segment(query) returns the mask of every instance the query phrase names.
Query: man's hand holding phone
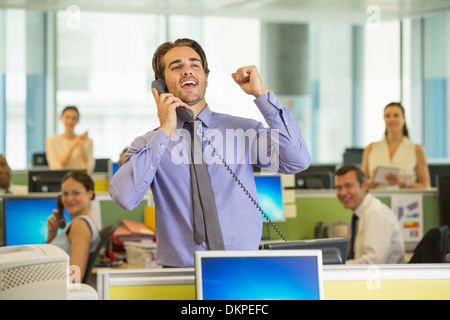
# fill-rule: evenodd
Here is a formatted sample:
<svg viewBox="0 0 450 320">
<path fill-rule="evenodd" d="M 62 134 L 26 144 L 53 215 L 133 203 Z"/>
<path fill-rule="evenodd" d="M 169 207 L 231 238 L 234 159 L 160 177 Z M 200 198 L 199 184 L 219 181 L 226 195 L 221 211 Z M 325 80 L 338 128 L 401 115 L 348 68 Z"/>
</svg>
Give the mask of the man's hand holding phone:
<svg viewBox="0 0 450 320">
<path fill-rule="evenodd" d="M 189 106 L 180 99 L 176 97 L 170 93 L 159 93 L 157 89 L 153 87 L 152 92 L 156 102 L 157 108 L 157 115 L 159 119 L 160 125 L 159 130 L 163 131 L 169 138 L 176 128 L 177 124 L 177 117 L 176 108 L 180 106 L 190 108 Z"/>
</svg>

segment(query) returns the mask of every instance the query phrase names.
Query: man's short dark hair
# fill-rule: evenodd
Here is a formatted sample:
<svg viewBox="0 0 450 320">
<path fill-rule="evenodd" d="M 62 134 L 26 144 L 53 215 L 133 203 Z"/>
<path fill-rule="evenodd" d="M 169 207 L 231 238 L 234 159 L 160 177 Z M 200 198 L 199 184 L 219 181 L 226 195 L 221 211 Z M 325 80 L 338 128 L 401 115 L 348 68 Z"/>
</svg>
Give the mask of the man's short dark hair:
<svg viewBox="0 0 450 320">
<path fill-rule="evenodd" d="M 341 176 L 346 174 L 351 171 L 354 171 L 356 174 L 358 182 L 359 182 L 361 186 L 362 184 L 367 178 L 363 171 L 362 172 L 361 168 L 356 165 L 352 164 L 346 164 L 342 166 L 335 171 L 335 176 Z"/>
<path fill-rule="evenodd" d="M 173 48 L 186 46 L 191 48 L 199 54 L 201 61 L 205 74 L 209 74 L 209 70 L 206 55 L 203 49 L 199 43 L 194 40 L 186 38 L 181 38 L 173 42 L 168 41 L 160 45 L 155 52 L 153 57 L 152 64 L 153 70 L 155 75 L 155 79 L 164 79 L 164 72 L 165 66 L 163 60 L 163 58 L 168 51 Z"/>
</svg>

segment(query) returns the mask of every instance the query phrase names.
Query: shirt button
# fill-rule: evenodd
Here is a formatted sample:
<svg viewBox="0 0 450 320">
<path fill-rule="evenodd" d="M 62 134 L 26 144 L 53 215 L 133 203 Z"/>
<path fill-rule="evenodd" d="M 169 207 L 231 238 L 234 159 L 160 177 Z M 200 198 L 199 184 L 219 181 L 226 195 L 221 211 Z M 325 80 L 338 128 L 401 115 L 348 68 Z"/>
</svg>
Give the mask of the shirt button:
<svg viewBox="0 0 450 320">
<path fill-rule="evenodd" d="M 160 146 L 162 149 L 166 147 L 165 146 L 162 142 L 160 145 Z"/>
<path fill-rule="evenodd" d="M 153 170 L 154 168 L 154 166 L 151 166 L 150 169 Z"/>
</svg>

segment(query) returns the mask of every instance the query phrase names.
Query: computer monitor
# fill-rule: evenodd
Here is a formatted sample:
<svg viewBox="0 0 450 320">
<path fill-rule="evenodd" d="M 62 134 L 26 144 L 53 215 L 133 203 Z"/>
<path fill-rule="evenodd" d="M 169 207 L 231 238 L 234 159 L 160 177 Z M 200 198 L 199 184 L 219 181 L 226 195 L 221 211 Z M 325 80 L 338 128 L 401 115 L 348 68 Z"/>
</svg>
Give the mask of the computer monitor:
<svg viewBox="0 0 450 320">
<path fill-rule="evenodd" d="M 109 179 L 111 179 L 115 173 L 119 170 L 120 166 L 119 162 L 115 162 L 109 161 L 108 166 L 108 175 Z"/>
<path fill-rule="evenodd" d="M 35 153 L 32 155 L 33 159 L 33 166 L 48 166 L 48 163 L 46 157 L 46 153 Z"/>
<path fill-rule="evenodd" d="M 430 177 L 431 187 L 437 187 L 438 183 L 437 181 L 439 176 L 446 176 L 444 175 L 450 176 L 450 163 L 444 164 L 446 163 L 439 163 L 441 164 L 435 163 L 429 163 L 428 165 L 429 169 L 429 173 Z"/>
<path fill-rule="evenodd" d="M 262 250 L 320 250 L 322 253 L 322 258 L 323 264 L 327 265 L 332 264 L 345 264 L 347 254 L 348 240 L 343 238 L 325 238 L 323 239 L 304 240 L 290 241 L 285 241 L 267 242 L 262 245 Z"/>
<path fill-rule="evenodd" d="M 49 194 L 31 195 L 22 196 L 16 195 L 7 195 L 3 197 L 2 205 L 3 207 L 3 244 L 7 246 L 15 245 L 38 244 L 46 243 L 48 229 L 47 222 L 47 218 L 53 213 L 53 209 L 57 209 L 56 202 L 57 194 Z M 66 222 L 70 221 L 70 216 L 65 209 Z"/>
<path fill-rule="evenodd" d="M 321 250 L 281 250 L 265 251 L 261 250 L 249 251 L 196 251 L 195 256 L 195 274 L 196 294 L 197 300 L 316 300 L 323 299 L 323 286 L 321 254 Z"/>
<path fill-rule="evenodd" d="M 295 186 L 292 188 L 299 189 L 334 189 L 334 172 L 336 168 L 336 165 L 311 165 L 309 168 L 299 173 L 295 174 Z"/>
<path fill-rule="evenodd" d="M 285 221 L 283 199 L 283 189 L 281 177 L 280 175 L 254 175 L 257 192 L 258 200 L 259 205 L 269 218 L 273 221 Z M 264 221 L 267 221 L 264 216 Z"/>
<path fill-rule="evenodd" d="M 346 148 L 344 153 L 343 156 L 343 164 L 352 164 L 361 165 L 362 163 L 362 158 L 364 150 L 364 148 Z"/>
<path fill-rule="evenodd" d="M 439 226 L 450 226 L 450 175 L 442 175 L 437 178 L 438 199 L 439 221 Z"/>
<path fill-rule="evenodd" d="M 94 171 L 95 173 L 104 172 L 108 172 L 109 170 L 109 165 L 110 159 L 104 158 L 98 158 L 100 159 L 95 159 L 95 164 Z"/>
<path fill-rule="evenodd" d="M 61 192 L 61 184 L 62 178 L 71 170 L 29 170 L 28 173 L 28 192 L 31 193 L 38 192 L 42 193 L 51 192 Z"/>
</svg>

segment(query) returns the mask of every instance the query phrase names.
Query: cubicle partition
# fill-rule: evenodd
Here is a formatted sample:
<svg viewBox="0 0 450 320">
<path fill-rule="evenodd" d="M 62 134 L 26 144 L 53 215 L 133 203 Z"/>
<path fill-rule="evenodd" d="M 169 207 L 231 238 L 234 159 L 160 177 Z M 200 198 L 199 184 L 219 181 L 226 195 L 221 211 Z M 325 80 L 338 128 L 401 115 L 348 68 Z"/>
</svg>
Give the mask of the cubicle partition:
<svg viewBox="0 0 450 320">
<path fill-rule="evenodd" d="M 446 300 L 450 299 L 450 264 L 401 264 L 397 265 L 323 265 L 324 295 L 325 300 Z M 109 269 L 99 270 L 97 276 L 97 291 L 100 299 L 109 300 L 195 300 L 195 268 L 149 268 L 147 269 Z"/>
<path fill-rule="evenodd" d="M 404 238 L 407 251 L 413 251 L 415 247 L 422 237 L 429 229 L 439 226 L 439 221 L 437 191 L 434 189 L 369 190 L 372 194 L 394 210 L 394 214 L 399 215 L 401 226 L 404 232 Z M 286 221 L 275 223 L 288 240 L 295 240 L 310 239 L 314 238 L 314 233 L 317 223 L 321 223 L 325 226 L 337 221 L 341 221 L 351 223 L 351 210 L 343 208 L 336 196 L 334 189 L 324 189 L 320 190 L 295 190 L 296 211 L 295 214 L 287 218 Z M 271 229 L 269 225 L 264 225 L 263 239 L 277 239 L 277 233 Z"/>
<path fill-rule="evenodd" d="M 134 269 L 99 269 L 97 273 L 97 290 L 99 295 L 99 299 L 106 300 L 195 300 L 195 275 L 194 268 L 158 268 Z"/>
<path fill-rule="evenodd" d="M 402 264 L 404 265 L 340 266 L 323 266 L 325 299 L 450 299 L 450 270 L 448 264 L 423 265 Z M 156 268 L 136 269 L 114 268 L 108 269 L 98 268 L 97 273 L 97 290 L 101 299 L 176 299 L 191 300 L 195 299 L 195 283 L 194 268 Z M 313 239 L 316 223 L 321 222 L 325 225 L 338 221 L 350 222 L 351 212 L 343 208 L 337 199 L 333 189 L 302 189 L 300 190 L 289 190 L 290 194 L 286 196 L 293 204 L 284 221 L 275 222 L 278 227 L 289 240 Z M 412 218 L 403 222 L 403 226 L 408 228 L 407 249 L 412 250 L 422 235 L 430 229 L 439 225 L 438 203 L 436 188 L 424 190 L 369 190 L 373 195 L 405 217 Z M 113 202 L 107 191 L 107 180 L 97 178 L 96 183 L 96 197 L 93 203 L 99 225 L 104 226 L 121 223 L 122 219 L 144 221 L 144 213 L 146 205 L 152 205 L 153 202 L 150 191 L 139 206 L 132 211 L 126 211 Z M 273 240 L 278 239 L 277 233 L 271 229 L 271 225 L 265 224 L 263 228 L 263 240 Z M 19 175 L 15 181 L 19 182 L 25 179 Z M 0 219 L 0 229 L 2 226 L 2 219 Z"/>
</svg>

